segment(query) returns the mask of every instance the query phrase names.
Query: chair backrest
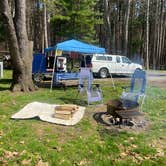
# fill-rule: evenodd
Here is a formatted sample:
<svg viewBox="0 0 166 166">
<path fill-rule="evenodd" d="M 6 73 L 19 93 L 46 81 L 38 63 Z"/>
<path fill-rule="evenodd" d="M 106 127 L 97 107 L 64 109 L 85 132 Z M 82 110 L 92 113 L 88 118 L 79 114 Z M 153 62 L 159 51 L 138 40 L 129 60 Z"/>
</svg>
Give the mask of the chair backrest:
<svg viewBox="0 0 166 166">
<path fill-rule="evenodd" d="M 86 87 L 87 85 L 88 89 L 90 89 L 93 81 L 93 76 L 91 72 L 90 73 L 90 68 L 81 68 L 79 76 L 79 85 L 83 85 L 87 84 Z"/>
<path fill-rule="evenodd" d="M 88 68 L 81 68 L 80 71 L 80 78 L 81 78 L 84 77 L 82 78 L 86 77 L 90 77 L 90 69 Z"/>
<path fill-rule="evenodd" d="M 133 92 L 138 92 L 142 94 L 145 93 L 146 85 L 146 72 L 140 69 L 136 69 L 133 74 L 131 80 L 131 85 L 130 90 L 131 94 Z"/>
</svg>

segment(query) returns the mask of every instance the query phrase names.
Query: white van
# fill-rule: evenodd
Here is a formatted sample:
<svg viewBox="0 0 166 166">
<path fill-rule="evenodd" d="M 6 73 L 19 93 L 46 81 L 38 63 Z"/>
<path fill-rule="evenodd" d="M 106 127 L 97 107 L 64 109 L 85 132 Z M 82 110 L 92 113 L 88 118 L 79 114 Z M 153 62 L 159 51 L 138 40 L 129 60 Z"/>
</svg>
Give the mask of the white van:
<svg viewBox="0 0 166 166">
<path fill-rule="evenodd" d="M 133 63 L 125 56 L 118 55 L 100 54 L 94 54 L 92 58 L 92 70 L 94 74 L 100 76 L 101 78 L 105 78 L 109 76 L 111 72 L 111 74 L 123 74 L 121 75 L 131 74 L 133 73 L 135 69 L 140 68 L 138 69 L 142 69 L 142 66 L 139 64 Z"/>
</svg>

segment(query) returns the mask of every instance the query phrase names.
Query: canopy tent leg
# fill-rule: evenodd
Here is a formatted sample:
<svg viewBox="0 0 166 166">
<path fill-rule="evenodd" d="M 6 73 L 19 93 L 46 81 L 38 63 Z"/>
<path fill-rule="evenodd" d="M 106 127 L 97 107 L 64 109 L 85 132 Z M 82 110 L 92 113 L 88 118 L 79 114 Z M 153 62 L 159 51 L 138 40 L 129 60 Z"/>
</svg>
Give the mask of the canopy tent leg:
<svg viewBox="0 0 166 166">
<path fill-rule="evenodd" d="M 57 48 L 55 51 L 55 55 L 53 67 L 52 77 L 51 81 L 50 92 L 52 92 L 53 84 L 54 80 L 55 66 L 56 59 L 57 53 Z"/>
<path fill-rule="evenodd" d="M 114 90 L 115 88 L 115 86 L 113 78 L 111 73 L 110 74 L 112 83 Z"/>
</svg>

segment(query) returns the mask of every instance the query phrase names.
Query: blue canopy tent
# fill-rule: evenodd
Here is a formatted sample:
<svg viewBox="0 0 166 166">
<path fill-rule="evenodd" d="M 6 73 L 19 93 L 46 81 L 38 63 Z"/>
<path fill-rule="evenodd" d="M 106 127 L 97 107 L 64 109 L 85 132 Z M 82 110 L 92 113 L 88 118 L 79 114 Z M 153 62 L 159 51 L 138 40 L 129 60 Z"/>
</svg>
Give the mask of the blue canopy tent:
<svg viewBox="0 0 166 166">
<path fill-rule="evenodd" d="M 105 53 L 105 49 L 103 48 L 98 47 L 93 45 L 82 42 L 72 39 L 72 40 L 65 41 L 61 43 L 58 43 L 54 48 L 54 49 L 59 50 L 65 51 L 76 52 L 82 53 L 93 54 L 97 53 L 99 54 L 103 54 Z"/>
<path fill-rule="evenodd" d="M 54 50 L 53 49 L 53 47 L 48 47 L 47 49 L 46 47 L 44 51 L 47 52 Z"/>
<path fill-rule="evenodd" d="M 95 54 L 95 53 L 99 54 L 103 54 L 105 53 L 105 49 L 100 47 L 99 47 L 86 43 L 76 40 L 72 39 L 73 40 L 69 40 L 59 43 L 56 45 L 52 47 L 46 48 L 45 51 L 46 52 L 54 50 L 59 50 L 67 52 L 76 52 L 86 54 Z M 75 78 L 75 74 L 73 75 L 72 74 L 74 73 L 59 73 L 58 77 L 65 78 L 63 79 L 67 78 L 66 79 L 71 77 L 74 76 Z M 54 62 L 53 73 L 51 85 L 51 90 L 52 88 L 54 79 L 55 65 L 55 60 Z M 78 73 L 77 74 L 78 76 Z"/>
</svg>

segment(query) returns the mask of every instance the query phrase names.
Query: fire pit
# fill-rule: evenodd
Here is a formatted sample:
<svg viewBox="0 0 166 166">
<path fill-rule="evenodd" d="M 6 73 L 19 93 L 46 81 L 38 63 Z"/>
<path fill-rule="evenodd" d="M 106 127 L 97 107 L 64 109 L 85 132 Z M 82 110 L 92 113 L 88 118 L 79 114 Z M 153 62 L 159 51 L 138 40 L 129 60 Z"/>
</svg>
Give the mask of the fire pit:
<svg viewBox="0 0 166 166">
<path fill-rule="evenodd" d="M 123 101 L 119 100 L 109 100 L 107 103 L 107 115 L 110 115 L 111 119 L 112 117 L 112 122 L 116 124 L 128 124 L 130 123 L 132 125 L 136 124 L 136 119 L 140 119 L 144 114 L 139 111 L 139 104 L 135 102 L 128 100 Z"/>
</svg>

